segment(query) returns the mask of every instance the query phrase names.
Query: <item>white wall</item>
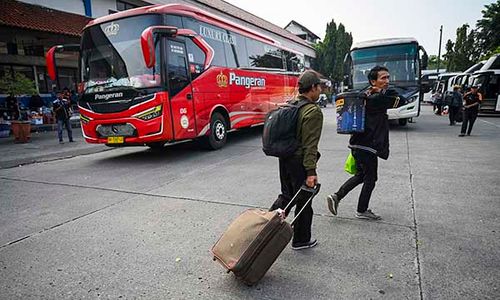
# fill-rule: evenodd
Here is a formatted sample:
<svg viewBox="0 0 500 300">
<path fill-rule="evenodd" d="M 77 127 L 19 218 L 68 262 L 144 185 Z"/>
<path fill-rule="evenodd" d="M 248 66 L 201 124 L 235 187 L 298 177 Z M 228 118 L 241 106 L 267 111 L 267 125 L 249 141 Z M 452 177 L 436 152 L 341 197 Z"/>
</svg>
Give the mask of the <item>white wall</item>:
<svg viewBox="0 0 500 300">
<path fill-rule="evenodd" d="M 82 0 L 20 0 L 18 1 L 31 4 L 50 8 L 56 10 L 82 15 L 85 15 L 85 11 L 84 4 Z"/>
<path fill-rule="evenodd" d="M 18 0 L 25 3 L 27 3 L 50 8 L 56 10 L 77 14 L 85 16 L 85 9 L 83 0 Z M 96 18 L 108 15 L 110 10 L 116 11 L 116 0 L 91 0 L 92 18 Z"/>
<path fill-rule="evenodd" d="M 92 18 L 96 18 L 104 16 L 109 15 L 109 10 L 117 11 L 116 10 L 116 0 L 92 0 Z"/>
</svg>

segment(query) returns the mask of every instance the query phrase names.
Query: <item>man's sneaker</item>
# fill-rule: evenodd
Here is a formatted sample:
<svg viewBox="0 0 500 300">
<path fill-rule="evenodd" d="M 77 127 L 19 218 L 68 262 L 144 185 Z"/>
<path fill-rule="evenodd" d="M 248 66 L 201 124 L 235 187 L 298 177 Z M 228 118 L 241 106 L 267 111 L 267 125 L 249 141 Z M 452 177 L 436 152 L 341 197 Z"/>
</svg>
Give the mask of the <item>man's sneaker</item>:
<svg viewBox="0 0 500 300">
<path fill-rule="evenodd" d="M 317 244 L 317 240 L 315 239 L 311 240 L 309 242 L 295 243 L 292 244 L 292 249 L 295 250 L 301 250 L 315 247 Z"/>
<path fill-rule="evenodd" d="M 461 137 L 464 137 L 465 135 L 466 134 L 462 133 L 457 136 Z"/>
<path fill-rule="evenodd" d="M 338 209 L 338 207 L 340 200 L 337 194 L 335 192 L 334 194 L 327 196 L 327 200 L 328 208 L 333 215 L 337 215 Z"/>
<path fill-rule="evenodd" d="M 60 142 L 59 140 L 59 144 L 63 144 L 65 143 L 61 140 Z"/>
<path fill-rule="evenodd" d="M 379 216 L 375 214 L 369 209 L 368 210 L 362 213 L 358 212 L 356 212 L 355 217 L 359 219 L 377 220 L 380 220 L 383 219 Z"/>
</svg>

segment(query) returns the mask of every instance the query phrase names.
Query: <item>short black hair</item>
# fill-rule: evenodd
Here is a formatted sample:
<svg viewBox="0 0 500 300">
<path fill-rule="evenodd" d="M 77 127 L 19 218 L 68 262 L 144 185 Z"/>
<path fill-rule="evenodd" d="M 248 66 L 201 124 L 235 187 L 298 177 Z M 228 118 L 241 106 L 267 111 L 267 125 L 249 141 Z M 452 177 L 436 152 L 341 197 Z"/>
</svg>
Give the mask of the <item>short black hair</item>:
<svg viewBox="0 0 500 300">
<path fill-rule="evenodd" d="M 314 84 L 306 88 L 299 88 L 299 94 L 303 94 L 307 93 L 313 89 L 313 87 L 319 85 L 319 82 L 318 84 Z"/>
<path fill-rule="evenodd" d="M 387 67 L 376 65 L 378 66 L 373 67 L 370 71 L 367 77 L 371 86 L 371 80 L 377 80 L 378 78 L 378 74 L 380 71 L 384 71 L 389 72 L 388 68 L 385 68 Z"/>
</svg>

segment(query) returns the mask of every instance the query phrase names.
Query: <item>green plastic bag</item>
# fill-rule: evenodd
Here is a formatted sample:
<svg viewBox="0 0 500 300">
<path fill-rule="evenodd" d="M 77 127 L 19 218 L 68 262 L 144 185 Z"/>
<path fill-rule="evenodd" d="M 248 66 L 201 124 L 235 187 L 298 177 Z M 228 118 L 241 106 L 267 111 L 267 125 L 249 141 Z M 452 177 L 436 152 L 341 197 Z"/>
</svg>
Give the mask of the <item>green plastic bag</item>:
<svg viewBox="0 0 500 300">
<path fill-rule="evenodd" d="M 352 175 L 354 175 L 357 173 L 356 164 L 355 158 L 353 157 L 352 153 L 349 153 L 345 163 L 344 170 L 348 173 Z"/>
</svg>

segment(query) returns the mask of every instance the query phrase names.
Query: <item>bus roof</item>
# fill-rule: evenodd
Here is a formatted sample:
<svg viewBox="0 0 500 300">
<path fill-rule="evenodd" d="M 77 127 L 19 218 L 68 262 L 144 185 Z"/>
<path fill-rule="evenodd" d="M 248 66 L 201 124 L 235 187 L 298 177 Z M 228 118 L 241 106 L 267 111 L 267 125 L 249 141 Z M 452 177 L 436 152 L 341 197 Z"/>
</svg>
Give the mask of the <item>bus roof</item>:
<svg viewBox="0 0 500 300">
<path fill-rule="evenodd" d="M 418 41 L 414 38 L 408 37 L 406 38 L 391 38 L 372 40 L 355 43 L 351 48 L 351 50 L 374 47 L 390 45 L 401 44 L 415 43 L 418 44 Z"/>
<path fill-rule="evenodd" d="M 120 12 L 94 19 L 95 20 L 90 21 L 84 29 L 94 25 L 108 22 L 119 19 L 138 15 L 151 14 L 166 14 L 170 13 L 179 15 L 190 16 L 198 20 L 227 29 L 231 30 L 249 37 L 255 38 L 296 53 L 300 53 L 299 51 L 290 49 L 283 46 L 277 41 L 268 36 L 253 30 L 247 27 L 228 20 L 199 8 L 182 4 L 167 4 L 163 5 L 153 5 L 140 7 Z M 301 46 L 305 46 L 302 43 Z"/>
</svg>

